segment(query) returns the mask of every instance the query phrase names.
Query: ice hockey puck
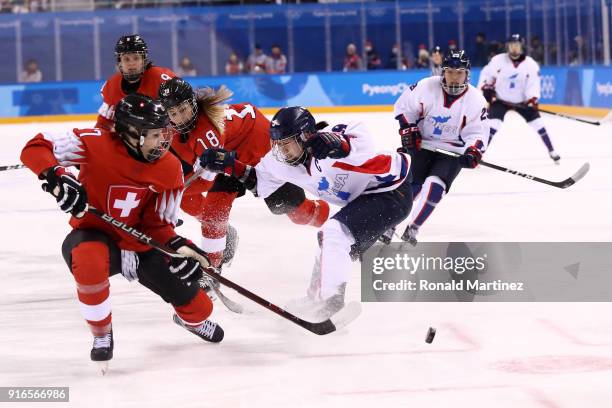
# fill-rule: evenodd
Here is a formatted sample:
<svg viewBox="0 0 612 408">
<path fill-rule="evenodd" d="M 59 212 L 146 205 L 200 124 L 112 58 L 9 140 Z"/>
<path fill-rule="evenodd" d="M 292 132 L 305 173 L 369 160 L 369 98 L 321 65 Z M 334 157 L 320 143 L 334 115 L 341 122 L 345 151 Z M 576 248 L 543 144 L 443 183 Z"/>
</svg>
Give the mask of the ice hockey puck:
<svg viewBox="0 0 612 408">
<path fill-rule="evenodd" d="M 431 344 L 435 336 L 436 332 L 436 329 L 432 327 L 430 327 L 427 332 L 425 342 Z"/>
</svg>

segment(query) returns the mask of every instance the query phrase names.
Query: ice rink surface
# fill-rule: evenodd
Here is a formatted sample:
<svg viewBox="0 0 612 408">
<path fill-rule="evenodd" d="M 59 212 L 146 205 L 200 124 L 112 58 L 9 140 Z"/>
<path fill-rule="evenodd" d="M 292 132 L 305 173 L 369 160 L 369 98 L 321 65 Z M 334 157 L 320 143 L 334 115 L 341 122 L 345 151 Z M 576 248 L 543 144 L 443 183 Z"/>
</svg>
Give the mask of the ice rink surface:
<svg viewBox="0 0 612 408">
<path fill-rule="evenodd" d="M 364 304 L 362 316 L 345 330 L 322 337 L 314 336 L 228 290 L 226 294 L 246 305 L 248 313 L 241 316 L 227 311 L 218 301 L 212 318 L 225 328 L 226 339 L 219 345 L 206 343 L 171 322 L 172 308 L 138 284 L 115 275 L 111 280 L 115 353 L 109 374 L 103 378 L 88 357 L 92 339 L 79 313 L 75 285 L 61 257 L 60 246 L 69 229 L 66 216 L 58 210 L 54 199 L 40 190 L 40 183 L 29 170 L 0 171 L 0 242 L 0 386 L 70 386 L 70 402 L 52 405 L 82 407 L 397 407 L 612 407 L 612 306 L 606 303 L 408 303 Z M 512 111 L 484 159 L 488 161 L 558 181 L 569 176 L 588 160 L 592 170 L 577 184 L 565 191 L 485 168 L 463 171 L 418 236 L 423 241 L 607 241 L 612 238 L 612 126 L 597 127 L 550 116 L 544 118 L 555 147 L 562 157 L 561 166 L 554 166 L 538 136 Z M 281 305 L 304 294 L 316 248 L 316 230 L 270 214 L 262 201 L 248 195 L 236 201 L 231 220 L 241 234 L 237 258 L 225 274 L 234 281 Z M 0 165 L 16 164 L 25 142 L 39 131 L 91 126 L 90 122 L 0 126 Z M 334 124 L 354 120 L 365 120 L 383 148 L 395 148 L 399 138 L 391 113 L 317 115 Z M 177 231 L 199 242 L 199 225 L 185 215 L 185 224 Z M 349 283 L 348 300 L 359 300 L 359 266 L 355 263 L 353 280 Z M 429 325 L 439 330 L 432 345 L 423 342 Z"/>
</svg>

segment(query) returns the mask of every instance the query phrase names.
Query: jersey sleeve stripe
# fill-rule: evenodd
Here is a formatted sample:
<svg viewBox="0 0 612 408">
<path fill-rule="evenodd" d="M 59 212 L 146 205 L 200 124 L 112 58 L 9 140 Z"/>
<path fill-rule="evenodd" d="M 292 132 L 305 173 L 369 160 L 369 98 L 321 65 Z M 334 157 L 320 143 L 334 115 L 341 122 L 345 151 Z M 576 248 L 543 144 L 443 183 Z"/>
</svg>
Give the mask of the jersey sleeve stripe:
<svg viewBox="0 0 612 408">
<path fill-rule="evenodd" d="M 50 141 L 53 145 L 53 153 L 58 162 L 62 166 L 69 166 L 84 163 L 85 159 L 84 147 L 82 141 L 73 132 L 57 133 L 49 133 L 43 132 L 42 134 L 45 140 Z"/>
<path fill-rule="evenodd" d="M 389 172 L 391 165 L 392 160 L 391 156 L 382 154 L 374 157 L 368 160 L 362 164 L 357 166 L 342 162 L 336 161 L 331 167 L 339 168 L 343 170 L 361 173 L 370 174 L 384 174 Z"/>
</svg>

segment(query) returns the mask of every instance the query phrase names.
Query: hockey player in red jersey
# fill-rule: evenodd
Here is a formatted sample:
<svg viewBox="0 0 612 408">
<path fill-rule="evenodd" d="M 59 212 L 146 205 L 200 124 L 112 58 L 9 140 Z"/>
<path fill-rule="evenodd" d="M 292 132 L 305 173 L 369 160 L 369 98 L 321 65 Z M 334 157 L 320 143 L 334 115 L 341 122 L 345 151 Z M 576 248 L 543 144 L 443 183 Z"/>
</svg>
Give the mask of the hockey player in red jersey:
<svg viewBox="0 0 612 408">
<path fill-rule="evenodd" d="M 155 99 L 161 83 L 177 75 L 168 68 L 154 66 L 148 57 L 148 46 L 142 37 L 138 35 L 128 35 L 120 37 L 115 46 L 115 54 L 118 71 L 105 82 L 101 90 L 103 102 L 98 111 L 99 116 L 95 127 L 110 130 L 113 124 L 114 111 L 117 103 L 127 95 L 134 93 L 142 94 Z"/>
<path fill-rule="evenodd" d="M 256 107 L 247 103 L 226 105 L 226 101 L 232 96 L 232 92 L 223 87 L 215 91 L 209 88 L 202 89 L 196 94 L 188 83 L 180 78 L 174 78 L 160 85 L 158 98 L 168 111 L 171 122 L 179 134 L 175 136 L 171 148 L 183 164 L 186 175 L 191 175 L 199 168 L 198 157 L 208 148 L 223 148 L 235 152 L 242 162 L 255 166 L 270 149 L 269 121 Z M 221 265 L 233 255 L 233 251 L 228 220 L 233 200 L 244 193 L 244 186 L 234 178 L 209 172 L 205 173 L 186 189 L 181 205 L 181 209 L 200 220 L 202 228 L 202 248 L 208 255 L 214 267 Z M 324 223 L 329 214 L 329 205 L 323 200 L 310 200 L 303 197 L 291 203 L 293 209 L 287 213 L 292 221 L 299 224 L 310 224 L 318 227 Z M 208 192 L 204 198 L 203 192 Z"/>
<path fill-rule="evenodd" d="M 130 279 L 135 279 L 173 305 L 175 312 L 174 321 L 207 341 L 218 342 L 223 339 L 223 329 L 208 319 L 212 311 L 212 302 L 196 282 L 202 273 L 200 267 L 210 267 L 205 254 L 190 241 L 176 234 L 173 227 L 183 187 L 183 177 L 179 161 L 167 152 L 172 136 L 167 113 L 161 104 L 144 95 L 132 94 L 121 100 L 117 107 L 113 132 L 100 129 L 77 129 L 61 133 L 41 133 L 29 141 L 22 152 L 21 159 L 44 183 L 42 189 L 54 195 L 62 211 L 73 214 L 69 222 L 73 228 L 62 244 L 63 256 L 75 279 L 81 312 L 88 324 L 94 337 L 91 360 L 107 363 L 113 356 L 113 340 L 109 276 L 120 273 Z M 102 221 L 87 211 L 89 204 L 174 249 L 185 257 L 168 259 L 159 252 L 143 244 L 130 235 Z M 80 172 L 77 179 L 66 167 L 79 164 Z"/>
</svg>

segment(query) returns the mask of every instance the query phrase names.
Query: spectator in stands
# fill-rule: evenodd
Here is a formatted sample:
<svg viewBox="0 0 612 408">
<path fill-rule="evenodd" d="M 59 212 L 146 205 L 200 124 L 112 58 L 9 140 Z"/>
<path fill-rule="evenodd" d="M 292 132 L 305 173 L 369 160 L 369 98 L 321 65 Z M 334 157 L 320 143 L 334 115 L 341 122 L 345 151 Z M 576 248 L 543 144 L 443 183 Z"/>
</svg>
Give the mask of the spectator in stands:
<svg viewBox="0 0 612 408">
<path fill-rule="evenodd" d="M 390 52 L 390 54 L 388 62 L 386 68 L 389 69 L 398 69 L 397 65 L 400 48 L 398 44 L 394 44 Z M 402 58 L 402 63 L 399 69 L 403 70 L 407 70 L 408 65 L 406 57 Z"/>
<path fill-rule="evenodd" d="M 237 53 L 232 52 L 229 57 L 226 63 L 225 68 L 225 73 L 228 75 L 238 75 L 244 73 L 244 66 L 238 57 Z"/>
<path fill-rule="evenodd" d="M 478 67 L 482 67 L 488 64 L 488 49 L 489 47 L 486 41 L 486 37 L 484 33 L 480 32 L 476 35 L 475 53 L 471 59 L 472 66 Z"/>
<path fill-rule="evenodd" d="M 11 1 L 9 0 L 0 0 L 0 13 L 10 13 L 12 12 L 12 8 Z"/>
<path fill-rule="evenodd" d="M 247 68 L 248 72 L 254 74 L 265 73 L 267 56 L 263 51 L 261 45 L 257 44 L 256 43 L 253 53 L 248 56 L 247 63 Z"/>
<path fill-rule="evenodd" d="M 367 68 L 369 70 L 379 69 L 382 68 L 382 61 L 373 46 L 372 42 L 368 40 L 365 44 L 365 48 L 364 49 L 366 54 Z"/>
<path fill-rule="evenodd" d="M 39 68 L 36 60 L 32 59 L 26 63 L 24 71 L 21 72 L 19 76 L 19 83 L 34 83 L 42 81 L 42 73 Z"/>
<path fill-rule="evenodd" d="M 11 3 L 12 7 L 11 8 L 12 13 L 17 14 L 26 13 L 30 12 L 29 11 L 28 7 L 23 0 L 12 0 Z"/>
<path fill-rule="evenodd" d="M 192 77 L 197 76 L 197 72 L 191 61 L 189 57 L 185 56 L 181 59 L 181 60 L 179 65 L 177 69 L 175 69 L 175 73 L 180 77 Z"/>
<path fill-rule="evenodd" d="M 435 46 L 432 50 L 430 54 L 430 69 L 433 76 L 438 75 L 442 75 L 442 69 L 441 65 L 443 60 L 443 52 L 440 46 Z"/>
<path fill-rule="evenodd" d="M 420 44 L 418 54 L 416 62 L 415 60 L 414 68 L 419 69 L 429 69 L 430 65 L 430 56 L 425 44 Z"/>
<path fill-rule="evenodd" d="M 489 44 L 489 53 L 488 60 L 489 60 L 496 55 L 505 52 L 505 43 L 504 43 L 497 41 L 491 41 Z"/>
<path fill-rule="evenodd" d="M 30 12 L 39 12 L 46 11 L 47 7 L 47 0 L 28 0 L 27 2 L 28 8 Z"/>
<path fill-rule="evenodd" d="M 583 36 L 578 35 L 574 37 L 574 44 L 570 48 L 569 65 L 573 66 L 582 65 L 586 58 L 586 43 Z"/>
<path fill-rule="evenodd" d="M 357 49 L 354 43 L 349 43 L 347 46 L 344 61 L 343 71 L 358 71 L 363 70 L 363 65 L 361 57 L 357 53 Z"/>
<path fill-rule="evenodd" d="M 283 54 L 279 45 L 273 45 L 271 49 L 271 53 L 266 62 L 266 72 L 270 74 L 282 74 L 286 73 L 286 69 L 287 61 L 286 56 Z"/>
<path fill-rule="evenodd" d="M 377 53 L 373 53 L 368 60 L 367 67 L 368 70 L 372 70 L 381 69 L 383 68 L 382 61 L 378 55 Z"/>
<path fill-rule="evenodd" d="M 536 35 L 531 38 L 529 50 L 529 55 L 540 65 L 544 65 L 544 47 L 541 41 L 539 36 Z"/>
</svg>

